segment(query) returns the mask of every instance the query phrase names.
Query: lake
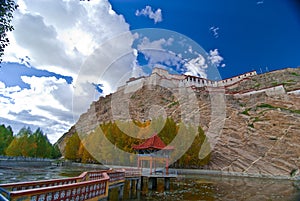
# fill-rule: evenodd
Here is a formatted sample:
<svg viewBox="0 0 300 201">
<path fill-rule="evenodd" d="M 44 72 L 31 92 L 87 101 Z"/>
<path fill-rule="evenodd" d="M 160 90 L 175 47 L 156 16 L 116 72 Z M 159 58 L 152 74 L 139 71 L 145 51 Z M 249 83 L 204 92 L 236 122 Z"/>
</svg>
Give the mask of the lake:
<svg viewBox="0 0 300 201">
<path fill-rule="evenodd" d="M 180 175 L 179 178 L 171 180 L 171 191 L 164 191 L 163 180 L 158 180 L 158 186 L 156 190 L 147 190 L 147 182 L 146 180 L 141 191 L 130 190 L 129 183 L 126 182 L 123 200 L 134 201 L 141 201 L 148 200 L 150 201 L 175 200 L 219 201 L 223 200 L 230 201 L 300 201 L 298 198 L 300 183 L 300 181 L 295 181 L 270 179 L 235 177 L 227 177 L 204 175 Z M 0 168 L 0 183 L 18 182 L 70 177 L 77 176 L 84 171 L 92 170 L 91 168 L 75 167 L 53 167 L 39 168 L 24 168 L 20 167 L 8 168 Z M 118 196 L 117 193 L 117 189 L 110 191 L 109 200 L 116 200 Z"/>
</svg>

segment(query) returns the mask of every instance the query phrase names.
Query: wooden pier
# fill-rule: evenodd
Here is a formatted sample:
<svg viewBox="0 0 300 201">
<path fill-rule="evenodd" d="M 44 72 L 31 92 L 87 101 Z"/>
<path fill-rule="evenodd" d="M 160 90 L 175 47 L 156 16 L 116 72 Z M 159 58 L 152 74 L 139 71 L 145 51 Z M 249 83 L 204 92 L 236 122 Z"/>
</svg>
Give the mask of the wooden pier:
<svg viewBox="0 0 300 201">
<path fill-rule="evenodd" d="M 80 175 L 81 176 L 62 179 L 57 179 L 37 181 L 2 184 L 0 186 L 0 200 L 3 201 L 74 201 L 81 201 L 88 200 L 92 201 L 101 200 L 108 200 L 109 189 L 115 188 L 119 188 L 119 198 L 121 199 L 123 196 L 124 183 L 126 179 L 137 180 L 141 178 L 141 169 L 131 169 L 109 170 L 85 172 Z"/>
</svg>

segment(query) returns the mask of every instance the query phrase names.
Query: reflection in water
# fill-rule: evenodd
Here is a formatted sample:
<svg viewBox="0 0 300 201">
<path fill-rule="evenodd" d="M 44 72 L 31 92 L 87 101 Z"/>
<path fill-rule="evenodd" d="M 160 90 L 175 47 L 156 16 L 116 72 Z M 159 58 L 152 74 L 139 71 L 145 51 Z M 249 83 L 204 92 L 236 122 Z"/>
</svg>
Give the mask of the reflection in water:
<svg viewBox="0 0 300 201">
<path fill-rule="evenodd" d="M 146 200 L 153 201 L 160 200 L 192 200 L 215 201 L 219 201 L 223 200 L 230 201 L 300 201 L 300 200 L 296 199 L 297 192 L 299 192 L 300 182 L 281 180 L 250 178 L 226 177 L 195 175 L 186 175 L 179 178 L 171 180 L 171 191 L 164 191 L 163 180 L 158 180 L 158 185 L 157 190 L 153 190 L 151 191 L 147 189 L 148 185 L 145 179 L 142 191 L 130 190 L 129 182 L 125 183 L 124 200 L 133 201 Z M 0 183 L 27 181 L 60 178 L 75 176 L 77 176 L 84 171 L 92 170 L 90 168 L 74 167 L 49 167 L 41 169 L 37 168 L 23 168 L 18 167 L 14 168 L 0 168 Z M 118 190 L 115 189 L 110 192 L 109 200 L 116 200 L 118 197 Z"/>
</svg>

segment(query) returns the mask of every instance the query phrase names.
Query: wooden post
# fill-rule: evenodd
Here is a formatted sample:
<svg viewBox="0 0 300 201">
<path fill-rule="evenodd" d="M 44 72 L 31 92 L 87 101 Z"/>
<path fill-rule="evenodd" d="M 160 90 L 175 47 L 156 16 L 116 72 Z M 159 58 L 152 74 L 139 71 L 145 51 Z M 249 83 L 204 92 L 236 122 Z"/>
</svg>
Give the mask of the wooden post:
<svg viewBox="0 0 300 201">
<path fill-rule="evenodd" d="M 150 159 L 150 175 L 152 175 L 152 164 L 153 160 L 152 162 L 152 156 Z"/>
<path fill-rule="evenodd" d="M 165 190 L 170 190 L 170 178 L 167 178 L 167 176 L 164 180 L 164 186 Z"/>
<path fill-rule="evenodd" d="M 149 177 L 148 184 L 148 189 L 151 190 L 158 188 L 157 187 L 157 178 L 153 177 Z"/>
<path fill-rule="evenodd" d="M 168 165 L 169 167 L 168 161 L 168 157 L 166 160 L 166 175 L 168 175 L 169 173 L 168 169 L 169 171 Z"/>
<path fill-rule="evenodd" d="M 138 184 L 137 187 L 138 190 L 142 190 L 143 186 L 143 176 L 142 176 L 138 179 L 137 184 Z"/>
<path fill-rule="evenodd" d="M 119 196 L 119 200 L 122 200 L 123 199 L 124 185 L 121 185 L 118 190 L 119 192 L 118 191 Z"/>
</svg>

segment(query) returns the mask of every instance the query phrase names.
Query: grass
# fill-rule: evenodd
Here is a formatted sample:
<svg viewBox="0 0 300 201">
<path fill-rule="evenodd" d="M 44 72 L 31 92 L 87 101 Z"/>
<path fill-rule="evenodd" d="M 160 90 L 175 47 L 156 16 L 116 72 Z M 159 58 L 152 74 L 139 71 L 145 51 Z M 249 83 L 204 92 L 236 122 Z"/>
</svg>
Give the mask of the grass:
<svg viewBox="0 0 300 201">
<path fill-rule="evenodd" d="M 175 105 L 179 104 L 179 102 L 177 101 L 173 102 L 167 106 L 169 107 L 167 108 L 170 108 Z"/>
<path fill-rule="evenodd" d="M 250 116 L 249 112 L 251 109 L 252 108 L 248 108 L 246 109 L 241 113 L 248 116 Z"/>
<path fill-rule="evenodd" d="M 280 108 L 279 109 L 287 111 L 293 113 L 300 114 L 300 110 L 294 110 L 286 108 L 279 107 L 270 105 L 270 104 L 263 103 L 259 105 L 256 107 L 263 108 L 276 109 Z"/>
<path fill-rule="evenodd" d="M 256 107 L 263 108 L 267 108 L 274 109 L 278 107 L 275 107 L 269 104 L 263 103 L 259 105 Z"/>
<path fill-rule="evenodd" d="M 299 74 L 295 72 L 291 72 L 290 74 L 296 76 L 300 76 L 300 74 Z"/>
<path fill-rule="evenodd" d="M 254 86 L 254 88 L 259 88 L 261 84 L 260 83 L 256 83 Z"/>
<path fill-rule="evenodd" d="M 258 118 L 260 117 L 255 117 L 253 121 L 253 123 L 255 122 L 262 121 Z"/>
</svg>

